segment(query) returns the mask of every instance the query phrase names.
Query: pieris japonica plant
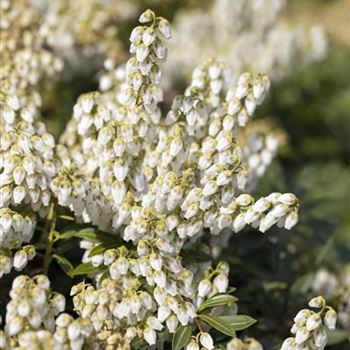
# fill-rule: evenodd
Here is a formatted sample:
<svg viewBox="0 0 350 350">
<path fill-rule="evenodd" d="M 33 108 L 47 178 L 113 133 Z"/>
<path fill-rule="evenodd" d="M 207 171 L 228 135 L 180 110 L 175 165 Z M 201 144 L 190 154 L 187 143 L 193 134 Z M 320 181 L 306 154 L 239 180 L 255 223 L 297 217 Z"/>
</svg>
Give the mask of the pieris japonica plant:
<svg viewBox="0 0 350 350">
<path fill-rule="evenodd" d="M 220 60 L 210 59 L 194 71 L 191 82 L 184 94 L 175 97 L 169 110 L 162 107 L 161 65 L 167 56 L 167 41 L 171 36 L 170 23 L 147 9 L 139 18 L 140 24 L 130 34 L 130 58 L 125 65 L 115 67 L 111 60 L 105 61 L 106 72 L 101 76 L 100 90 L 80 95 L 74 107 L 72 117 L 58 143 L 39 119 L 40 103 L 39 84 L 48 73 L 54 74 L 62 66 L 52 53 L 47 51 L 41 36 L 36 36 L 29 30 L 35 23 L 7 1 L 1 1 L 1 9 L 7 17 L 0 33 L 5 39 L 5 64 L 1 79 L 1 149 L 0 272 L 2 277 L 15 271 L 24 271 L 13 279 L 0 338 L 0 349 L 140 349 L 144 348 L 203 349 L 262 349 L 262 345 L 253 338 L 239 338 L 236 333 L 253 325 L 256 320 L 239 312 L 234 288 L 229 286 L 229 264 L 217 259 L 228 234 L 241 232 L 247 224 L 264 233 L 274 225 L 290 229 L 298 222 L 298 200 L 293 193 L 273 193 L 255 199 L 251 191 L 276 152 L 279 137 L 252 129 L 244 132 L 256 109 L 265 99 L 270 83 L 267 75 L 243 73 L 233 85 L 229 85 L 229 68 Z M 321 309 L 318 313 L 304 309 L 296 318 L 292 331 L 296 336 L 285 341 L 281 349 L 323 349 L 327 341 L 323 325 L 331 329 L 335 328 L 336 313 L 320 297 L 310 301 L 310 306 Z M 54 259 L 69 277 L 85 276 L 72 286 L 70 294 L 74 312 L 65 312 L 66 297 L 52 289 L 49 277 Z M 80 246 L 84 253 L 79 264 L 75 267 L 59 248 L 61 243 Z M 70 222 L 72 228 L 61 230 L 61 220 Z"/>
</svg>

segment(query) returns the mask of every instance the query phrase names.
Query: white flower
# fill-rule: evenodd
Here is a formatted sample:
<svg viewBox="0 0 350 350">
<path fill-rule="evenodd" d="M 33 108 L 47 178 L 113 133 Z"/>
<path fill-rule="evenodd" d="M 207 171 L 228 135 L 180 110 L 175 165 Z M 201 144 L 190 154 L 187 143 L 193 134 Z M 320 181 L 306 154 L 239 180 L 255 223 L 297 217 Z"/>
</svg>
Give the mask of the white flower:
<svg viewBox="0 0 350 350">
<path fill-rule="evenodd" d="M 200 282 L 198 286 L 198 293 L 199 297 L 204 297 L 209 294 L 212 288 L 212 285 L 210 281 L 211 280 L 205 279 L 201 281 Z"/>
<path fill-rule="evenodd" d="M 322 324 L 322 320 L 319 314 L 314 313 L 309 317 L 307 319 L 306 324 L 306 328 L 310 331 L 311 331 L 317 328 Z"/>
<path fill-rule="evenodd" d="M 14 266 L 16 270 L 22 270 L 26 265 L 28 261 L 28 257 L 26 252 L 24 250 L 20 250 L 15 253 L 13 265 Z"/>
<path fill-rule="evenodd" d="M 319 328 L 315 330 L 314 335 L 314 340 L 317 347 L 323 348 L 327 343 L 327 334 L 324 328 Z"/>
<path fill-rule="evenodd" d="M 170 25 L 168 21 L 164 19 L 161 19 L 159 22 L 159 26 L 158 28 L 161 33 L 166 39 L 170 39 L 171 37 L 171 30 Z"/>
<path fill-rule="evenodd" d="M 213 283 L 214 285 L 217 289 L 219 293 L 223 293 L 227 291 L 229 281 L 226 275 L 222 273 L 220 273 L 214 278 Z"/>
<path fill-rule="evenodd" d="M 153 276 L 155 282 L 160 288 L 164 288 L 166 285 L 166 276 L 164 272 L 160 270 L 161 271 L 154 271 Z"/>
<path fill-rule="evenodd" d="M 287 215 L 285 220 L 284 227 L 289 230 L 293 227 L 295 226 L 298 221 L 298 213 L 296 211 L 292 211 Z"/>
<path fill-rule="evenodd" d="M 176 316 L 174 315 L 170 316 L 166 321 L 166 324 L 168 329 L 170 333 L 175 333 L 178 323 L 178 320 Z"/>
<path fill-rule="evenodd" d="M 146 321 L 147 326 L 154 330 L 158 331 L 162 330 L 163 326 L 162 324 L 156 317 L 152 316 L 150 317 L 148 317 Z"/>
<path fill-rule="evenodd" d="M 278 199 L 279 202 L 285 204 L 289 206 L 293 205 L 297 203 L 297 199 L 295 195 L 291 193 L 283 193 Z"/>
<path fill-rule="evenodd" d="M 335 311 L 331 308 L 329 308 L 325 315 L 324 322 L 327 327 L 331 330 L 334 330 L 336 325 L 337 317 L 337 315 Z"/>
<path fill-rule="evenodd" d="M 193 340 L 192 340 L 187 344 L 186 349 L 187 350 L 200 350 L 200 348 L 198 344 L 198 343 Z"/>
<path fill-rule="evenodd" d="M 10 336 L 13 336 L 19 333 L 23 326 L 23 322 L 21 317 L 14 317 L 16 318 L 12 319 L 8 326 L 8 332 Z"/>
<path fill-rule="evenodd" d="M 214 345 L 213 340 L 209 333 L 205 332 L 202 332 L 200 335 L 199 339 L 202 346 L 206 349 L 210 350 L 214 349 Z"/>
<path fill-rule="evenodd" d="M 153 12 L 154 11 L 152 11 L 148 9 L 149 10 L 147 10 L 140 15 L 139 20 L 140 23 L 147 23 L 153 20 L 155 16 Z"/>
<path fill-rule="evenodd" d="M 236 233 L 240 231 L 244 228 L 246 224 L 245 220 L 245 216 L 244 213 L 240 213 L 242 214 L 237 215 L 233 222 L 233 231 Z"/>
<path fill-rule="evenodd" d="M 297 344 L 301 344 L 305 342 L 310 336 L 310 332 L 309 331 L 306 327 L 303 327 L 299 329 L 296 334 L 295 340 Z"/>
<path fill-rule="evenodd" d="M 325 303 L 325 301 L 323 297 L 321 296 L 317 296 L 319 297 L 316 297 L 310 300 L 309 305 L 310 307 L 317 308 L 321 308 Z"/>
<path fill-rule="evenodd" d="M 297 345 L 295 341 L 295 338 L 290 337 L 290 338 L 285 339 L 285 340 L 282 345 L 281 350 L 295 350 L 297 349 Z"/>
<path fill-rule="evenodd" d="M 149 345 L 154 345 L 156 342 L 156 333 L 152 328 L 148 327 L 147 326 L 143 332 L 143 336 L 146 341 Z"/>
<path fill-rule="evenodd" d="M 160 322 L 164 322 L 170 315 L 171 314 L 171 310 L 168 306 L 164 305 L 160 305 L 157 312 L 157 318 L 158 318 Z"/>
<path fill-rule="evenodd" d="M 301 309 L 297 314 L 294 319 L 294 322 L 298 323 L 303 322 L 312 314 L 312 311 L 311 311 L 307 309 Z"/>
<path fill-rule="evenodd" d="M 152 254 L 150 257 L 150 264 L 153 269 L 159 271 L 162 269 L 162 259 L 160 255 Z"/>
</svg>

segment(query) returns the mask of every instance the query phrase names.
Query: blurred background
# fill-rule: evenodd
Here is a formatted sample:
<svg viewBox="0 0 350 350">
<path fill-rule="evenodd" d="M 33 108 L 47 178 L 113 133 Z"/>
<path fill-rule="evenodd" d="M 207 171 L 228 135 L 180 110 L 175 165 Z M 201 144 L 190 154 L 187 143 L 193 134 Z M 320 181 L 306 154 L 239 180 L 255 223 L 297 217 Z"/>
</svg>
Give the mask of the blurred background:
<svg viewBox="0 0 350 350">
<path fill-rule="evenodd" d="M 255 188 L 255 193 L 262 195 L 275 191 L 296 193 L 300 200 L 300 222 L 291 232 L 276 228 L 264 235 L 253 230 L 232 237 L 223 258 L 231 263 L 231 285 L 238 288 L 240 312 L 249 314 L 260 321 L 245 334 L 258 338 L 268 350 L 276 348 L 287 335 L 296 311 L 304 307 L 310 296 L 323 293 L 340 314 L 339 330 L 331 334 L 330 348 L 343 350 L 348 348 L 350 333 L 350 88 L 350 0 L 308 0 L 281 1 L 215 0 L 73 1 L 33 1 L 39 9 L 45 13 L 53 33 L 47 45 L 59 51 L 65 61 L 65 68 L 61 76 L 46 88 L 43 95 L 43 115 L 51 132 L 58 138 L 71 116 L 74 104 L 79 94 L 98 89 L 105 58 L 112 60 L 116 65 L 121 64 L 128 58 L 129 34 L 137 22 L 138 16 L 144 9 L 150 8 L 173 23 L 173 36 L 169 50 L 169 60 L 164 64 L 165 110 L 173 96 L 184 91 L 192 70 L 208 56 L 215 55 L 233 67 L 233 79 L 244 70 L 267 72 L 272 80 L 271 91 L 268 100 L 257 110 L 256 119 L 266 120 L 266 125 L 277 126 L 285 139 L 283 147 Z"/>
</svg>

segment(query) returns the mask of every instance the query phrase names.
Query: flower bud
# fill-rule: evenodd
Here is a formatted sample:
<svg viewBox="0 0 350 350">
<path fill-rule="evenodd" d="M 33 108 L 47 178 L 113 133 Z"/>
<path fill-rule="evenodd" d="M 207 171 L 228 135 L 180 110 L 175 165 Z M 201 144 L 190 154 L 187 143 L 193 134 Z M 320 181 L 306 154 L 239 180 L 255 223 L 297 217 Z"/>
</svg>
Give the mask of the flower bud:
<svg viewBox="0 0 350 350">
<path fill-rule="evenodd" d="M 311 311 L 307 309 L 301 309 L 297 314 L 294 319 L 294 322 L 298 323 L 303 322 L 312 314 L 312 311 Z"/>
<path fill-rule="evenodd" d="M 198 293 L 199 297 L 204 297 L 208 294 L 209 294 L 212 288 L 212 286 L 210 280 L 206 279 L 202 280 L 201 280 L 198 287 Z"/>
<path fill-rule="evenodd" d="M 295 340 L 297 344 L 301 344 L 303 343 L 309 338 L 310 334 L 309 330 L 305 327 L 303 327 L 299 329 L 296 334 Z"/>
<path fill-rule="evenodd" d="M 146 341 L 149 345 L 154 345 L 156 342 L 156 333 L 152 328 L 148 327 L 147 326 L 143 332 L 143 336 Z"/>
<path fill-rule="evenodd" d="M 324 318 L 324 322 L 327 327 L 331 330 L 334 330 L 336 325 L 337 317 L 337 316 L 336 312 L 332 309 L 330 308 L 326 313 L 326 314 Z"/>
<path fill-rule="evenodd" d="M 175 315 L 172 315 L 166 320 L 166 324 L 168 329 L 170 333 L 175 333 L 178 323 L 178 319 Z"/>
<path fill-rule="evenodd" d="M 26 265 L 28 261 L 27 253 L 23 250 L 20 250 L 15 253 L 14 260 L 13 264 L 16 270 L 22 270 Z"/>
<path fill-rule="evenodd" d="M 160 32 L 166 39 L 170 39 L 171 37 L 171 28 L 169 22 L 165 19 L 162 18 L 159 22 L 158 28 Z"/>
<path fill-rule="evenodd" d="M 323 297 L 321 296 L 317 296 L 319 297 L 316 297 L 310 300 L 309 305 L 310 307 L 317 308 L 321 308 L 325 303 L 325 301 Z"/>
<path fill-rule="evenodd" d="M 186 350 L 200 350 L 200 348 L 198 344 L 198 343 L 193 340 L 191 340 L 186 347 Z"/>
<path fill-rule="evenodd" d="M 161 322 L 155 317 L 153 316 L 148 317 L 148 318 L 146 322 L 147 326 L 148 326 L 152 329 L 158 331 L 162 330 L 163 326 Z"/>
<path fill-rule="evenodd" d="M 214 349 L 214 345 L 213 340 L 209 333 L 205 332 L 202 332 L 200 335 L 199 339 L 202 346 L 206 349 L 210 350 Z"/>
<path fill-rule="evenodd" d="M 321 318 L 319 314 L 314 313 L 308 318 L 306 324 L 306 328 L 310 331 L 311 331 L 319 327 L 322 323 L 322 322 Z"/>
<path fill-rule="evenodd" d="M 153 11 L 149 9 L 148 9 L 140 15 L 139 20 L 140 23 L 147 23 L 152 21 L 155 17 L 155 15 Z"/>
<path fill-rule="evenodd" d="M 288 230 L 295 226 L 298 221 L 299 217 L 297 212 L 293 210 L 287 215 L 285 220 L 284 227 Z"/>
<path fill-rule="evenodd" d="M 214 285 L 217 289 L 219 293 L 225 293 L 228 287 L 228 279 L 226 275 L 222 273 L 219 273 L 214 279 L 213 283 Z"/>
<path fill-rule="evenodd" d="M 316 329 L 314 333 L 314 337 L 315 345 L 318 347 L 322 348 L 326 345 L 327 341 L 327 334 L 325 330 L 326 329 L 319 327 L 321 328 Z"/>
<path fill-rule="evenodd" d="M 290 193 L 283 193 L 278 199 L 279 202 L 283 204 L 285 204 L 289 206 L 293 205 L 297 203 L 297 198 L 294 194 Z"/>
</svg>

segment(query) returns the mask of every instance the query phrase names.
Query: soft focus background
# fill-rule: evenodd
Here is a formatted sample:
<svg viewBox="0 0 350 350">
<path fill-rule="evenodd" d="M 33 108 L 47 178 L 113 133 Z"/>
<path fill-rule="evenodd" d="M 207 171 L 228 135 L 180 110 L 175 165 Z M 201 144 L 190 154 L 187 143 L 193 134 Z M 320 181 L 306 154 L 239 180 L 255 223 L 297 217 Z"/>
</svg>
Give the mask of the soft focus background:
<svg viewBox="0 0 350 350">
<path fill-rule="evenodd" d="M 326 32 L 328 44 L 325 54 L 313 63 L 291 68 L 289 72 L 273 80 L 269 99 L 255 114 L 258 119 L 270 118 L 285 131 L 287 141 L 255 190 L 261 195 L 275 191 L 296 193 L 300 200 L 300 222 L 291 232 L 276 228 L 264 235 L 253 230 L 233 237 L 224 253 L 223 259 L 229 261 L 232 267 L 230 284 L 238 288 L 241 313 L 248 313 L 259 321 L 256 327 L 252 327 L 247 334 L 261 340 L 266 349 L 276 348 L 288 334 L 292 318 L 311 296 L 323 293 L 340 313 L 339 330 L 332 335 L 330 349 L 346 350 L 350 333 L 350 132 L 350 0 L 297 0 L 289 2 L 282 16 L 283 21 L 297 27 L 308 28 L 314 25 L 321 25 Z M 102 62 L 96 58 L 95 65 L 68 66 L 68 72 L 45 92 L 43 114 L 51 131 L 58 138 L 70 118 L 75 101 L 79 94 L 97 89 Z M 205 14 L 213 5 L 213 1 L 187 0 L 156 0 L 134 1 L 126 1 L 130 13 L 123 15 L 123 6 L 117 24 L 119 45 L 117 61 L 122 63 L 127 58 L 128 36 L 142 10 L 150 8 L 171 21 L 178 22 L 180 14 L 201 10 Z M 171 72 L 171 61 L 165 65 L 170 75 L 175 74 L 178 78 L 166 82 L 167 92 L 165 103 L 174 95 L 182 92 L 186 85 L 181 63 L 177 71 Z M 58 277 L 52 282 L 55 289 L 68 289 Z M 217 43 L 207 40 L 205 44 L 210 52 Z M 169 55 L 176 56 L 181 54 L 171 47 Z M 191 55 L 191 39 L 189 35 L 187 55 Z M 220 34 L 215 40 L 220 43 Z M 174 30 L 174 41 L 177 34 Z"/>
</svg>

